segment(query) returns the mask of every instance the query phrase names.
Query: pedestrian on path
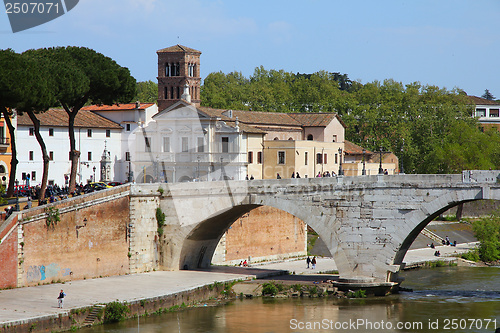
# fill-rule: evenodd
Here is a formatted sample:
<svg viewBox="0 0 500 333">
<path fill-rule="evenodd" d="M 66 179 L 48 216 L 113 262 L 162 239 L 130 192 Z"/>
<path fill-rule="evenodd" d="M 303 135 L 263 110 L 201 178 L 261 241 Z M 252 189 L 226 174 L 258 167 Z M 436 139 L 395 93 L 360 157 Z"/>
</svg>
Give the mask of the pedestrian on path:
<svg viewBox="0 0 500 333">
<path fill-rule="evenodd" d="M 311 261 L 312 267 L 312 269 L 315 269 L 316 265 L 316 259 L 315 255 Z"/>
<path fill-rule="evenodd" d="M 63 308 L 64 297 L 67 295 L 63 292 L 62 288 L 61 290 L 57 299 L 58 299 L 58 306 L 59 308 Z"/>
<path fill-rule="evenodd" d="M 310 267 L 311 260 L 309 256 L 308 256 L 306 260 L 307 265 L 307 269 L 311 268 Z"/>
</svg>

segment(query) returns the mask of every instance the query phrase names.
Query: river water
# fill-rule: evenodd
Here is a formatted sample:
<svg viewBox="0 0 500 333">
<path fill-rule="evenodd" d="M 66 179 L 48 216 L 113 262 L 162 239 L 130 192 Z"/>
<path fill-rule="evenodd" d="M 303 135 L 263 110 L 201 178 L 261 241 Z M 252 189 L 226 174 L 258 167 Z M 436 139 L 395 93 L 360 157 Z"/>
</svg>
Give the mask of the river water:
<svg viewBox="0 0 500 333">
<path fill-rule="evenodd" d="M 445 267 L 443 268 L 423 269 L 404 272 L 404 287 L 413 289 L 413 292 L 404 292 L 392 296 L 361 299 L 301 298 L 286 299 L 261 298 L 237 300 L 223 306 L 209 306 L 185 310 L 178 312 L 125 321 L 117 324 L 99 326 L 79 331 L 85 333 L 137 332 L 148 333 L 179 332 L 183 333 L 206 332 L 222 333 L 243 332 L 481 332 L 495 332 L 496 327 L 500 327 L 500 268 Z"/>
</svg>

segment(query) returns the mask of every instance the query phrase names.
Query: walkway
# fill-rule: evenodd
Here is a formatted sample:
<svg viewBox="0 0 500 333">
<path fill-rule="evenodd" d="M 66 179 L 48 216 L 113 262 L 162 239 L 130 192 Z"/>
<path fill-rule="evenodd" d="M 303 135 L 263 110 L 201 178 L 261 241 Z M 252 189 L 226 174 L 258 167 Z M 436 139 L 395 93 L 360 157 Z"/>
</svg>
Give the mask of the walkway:
<svg viewBox="0 0 500 333">
<path fill-rule="evenodd" d="M 280 262 L 246 268 L 238 267 L 213 267 L 206 271 L 163 271 L 76 281 L 60 284 L 53 284 L 0 291 L 0 326 L 39 317 L 56 316 L 76 308 L 88 307 L 98 303 L 106 303 L 114 301 L 128 302 L 157 297 L 197 288 L 217 281 L 221 282 L 245 279 L 261 278 L 280 274 L 287 270 L 296 274 L 306 274 L 330 272 L 337 269 L 335 263 L 331 258 L 318 258 L 316 271 L 306 268 L 305 260 Z M 407 255 L 408 261 L 438 260 L 433 254 L 435 250 L 429 249 L 410 250 Z M 472 246 L 468 244 L 459 244 L 456 248 L 448 246 L 437 247 L 443 255 L 450 254 L 455 251 L 464 251 Z M 64 309 L 58 309 L 57 304 L 57 297 L 61 288 L 67 295 Z"/>
</svg>

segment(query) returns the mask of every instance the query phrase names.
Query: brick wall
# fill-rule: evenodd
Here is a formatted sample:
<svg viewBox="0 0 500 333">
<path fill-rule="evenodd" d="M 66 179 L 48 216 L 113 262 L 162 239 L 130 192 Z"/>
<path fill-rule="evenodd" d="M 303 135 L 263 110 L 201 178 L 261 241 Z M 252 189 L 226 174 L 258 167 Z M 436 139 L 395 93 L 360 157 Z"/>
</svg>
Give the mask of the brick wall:
<svg viewBox="0 0 500 333">
<path fill-rule="evenodd" d="M 92 205 L 70 210 L 60 215 L 60 221 L 53 225 L 47 226 L 45 218 L 37 218 L 33 216 L 31 220 L 21 222 L 24 236 L 24 244 L 22 256 L 22 276 L 20 284 L 27 286 L 54 282 L 124 274 L 129 272 L 127 228 L 129 221 L 129 196 L 124 196 Z M 96 196 L 78 199 L 71 203 L 90 201 L 97 198 L 101 194 L 96 194 Z M 61 210 L 67 203 L 58 206 Z"/>
<path fill-rule="evenodd" d="M 263 206 L 255 209 L 243 216 L 234 223 L 226 233 L 225 242 L 225 260 L 226 262 L 251 258 L 255 261 L 256 260 L 276 259 L 296 255 L 305 255 L 307 250 L 306 245 L 306 232 L 304 222 L 290 214 L 284 211 L 267 206 Z"/>
<path fill-rule="evenodd" d="M 0 234 L 0 239 L 3 239 L 0 245 L 0 289 L 7 288 L 15 288 L 17 285 L 18 254 L 18 234 L 16 224 L 17 226 L 17 217 L 15 214 L 12 220 Z"/>
</svg>

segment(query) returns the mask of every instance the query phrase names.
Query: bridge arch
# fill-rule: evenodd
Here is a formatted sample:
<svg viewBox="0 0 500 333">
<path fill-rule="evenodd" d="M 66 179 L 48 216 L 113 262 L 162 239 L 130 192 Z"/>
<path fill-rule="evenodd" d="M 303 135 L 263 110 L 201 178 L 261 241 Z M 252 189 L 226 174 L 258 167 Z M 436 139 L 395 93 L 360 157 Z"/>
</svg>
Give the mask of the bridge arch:
<svg viewBox="0 0 500 333">
<path fill-rule="evenodd" d="M 187 233 L 180 255 L 179 269 L 205 268 L 209 267 L 216 248 L 221 238 L 228 228 L 242 216 L 247 213 L 258 207 L 265 206 L 271 207 L 287 213 L 301 220 L 315 231 L 324 242 L 330 244 L 334 242 L 336 246 L 337 239 L 332 239 L 332 234 L 327 225 L 331 225 L 330 216 L 324 215 L 318 219 L 315 212 L 309 207 L 303 207 L 296 205 L 290 205 L 290 201 L 274 198 L 269 198 L 258 203 L 246 203 L 222 209 L 212 214 L 199 223 Z"/>
<path fill-rule="evenodd" d="M 493 192 L 493 197 L 489 195 L 486 199 L 483 196 L 483 189 L 473 188 L 468 189 L 461 189 L 457 191 L 452 191 L 431 201 L 424 203 L 416 210 L 411 213 L 406 220 L 406 225 L 415 227 L 411 230 L 401 244 L 395 255 L 393 263 L 399 265 L 404 262 L 404 258 L 411 245 L 424 228 L 432 221 L 440 215 L 450 209 L 464 203 L 487 199 L 500 200 L 500 198 L 497 198 L 496 192 Z"/>
</svg>

